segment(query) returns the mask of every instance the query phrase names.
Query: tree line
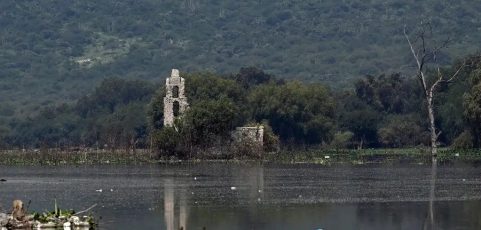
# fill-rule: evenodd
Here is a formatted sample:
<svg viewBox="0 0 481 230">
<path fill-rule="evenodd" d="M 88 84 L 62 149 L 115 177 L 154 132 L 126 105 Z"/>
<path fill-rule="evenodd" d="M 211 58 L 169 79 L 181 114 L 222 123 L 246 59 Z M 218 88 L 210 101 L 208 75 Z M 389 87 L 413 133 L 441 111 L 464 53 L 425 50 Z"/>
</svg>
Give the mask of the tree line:
<svg viewBox="0 0 481 230">
<path fill-rule="evenodd" d="M 0 147 L 5 148 L 67 148 L 80 147 L 134 150 L 140 148 L 153 148 L 161 154 L 166 155 L 176 153 L 183 155 L 199 150 L 225 146 L 231 143 L 231 131 L 236 127 L 248 124 L 264 124 L 267 130 L 265 140 L 270 151 L 280 148 L 400 148 L 429 145 L 429 122 L 426 118 L 427 111 L 424 105 L 423 93 L 416 78 L 404 76 L 398 73 L 375 76 L 368 75 L 353 82 L 351 89 L 333 90 L 325 85 L 280 79 L 255 67 L 246 67 L 236 73 L 224 75 L 207 72 L 181 74 L 186 80 L 186 93 L 191 106 L 173 128 L 163 127 L 163 99 L 165 92 L 164 86 L 147 81 L 107 78 L 89 94 L 82 97 L 74 103 L 43 108 L 39 113 L 26 119 L 18 118 L 0 128 Z M 481 138 L 481 56 L 466 57 L 468 65 L 460 71 L 457 81 L 449 86 L 441 85 L 434 105 L 438 113 L 436 124 L 442 131 L 439 136 L 440 145 L 461 148 L 479 148 Z M 450 74 L 456 70 L 454 66 L 440 70 Z"/>
</svg>

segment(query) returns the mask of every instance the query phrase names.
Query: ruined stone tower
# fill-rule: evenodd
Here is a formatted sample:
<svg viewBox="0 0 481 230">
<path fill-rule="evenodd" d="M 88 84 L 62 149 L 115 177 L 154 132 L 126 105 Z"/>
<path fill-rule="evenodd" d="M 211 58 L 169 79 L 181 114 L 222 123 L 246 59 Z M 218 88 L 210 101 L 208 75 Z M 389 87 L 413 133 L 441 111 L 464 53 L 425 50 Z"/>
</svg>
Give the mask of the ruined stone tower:
<svg viewBox="0 0 481 230">
<path fill-rule="evenodd" d="M 174 120 L 178 117 L 183 114 L 188 107 L 187 99 L 185 96 L 185 82 L 184 78 L 180 77 L 178 69 L 172 69 L 171 77 L 166 79 L 166 95 L 164 98 L 164 126 L 172 127 L 174 124 Z"/>
</svg>

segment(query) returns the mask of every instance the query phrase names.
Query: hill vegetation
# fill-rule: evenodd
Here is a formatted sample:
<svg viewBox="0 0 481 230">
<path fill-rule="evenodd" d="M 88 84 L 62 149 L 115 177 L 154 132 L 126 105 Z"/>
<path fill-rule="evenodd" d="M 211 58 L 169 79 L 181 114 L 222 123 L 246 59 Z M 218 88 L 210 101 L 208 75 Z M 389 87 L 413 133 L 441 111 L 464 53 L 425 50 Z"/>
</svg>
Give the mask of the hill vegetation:
<svg viewBox="0 0 481 230">
<path fill-rule="evenodd" d="M 350 86 L 349 81 L 368 75 L 394 72 L 409 73 L 411 60 L 401 31 L 404 25 L 413 26 L 423 19 L 429 18 L 436 33 L 454 39 L 450 49 L 440 57 L 443 64 L 451 64 L 454 58 L 476 52 L 481 44 L 480 24 L 481 5 L 469 0 L 451 1 L 427 0 L 423 1 L 381 0 L 360 1 L 350 0 L 301 0 L 252 0 L 248 1 L 192 0 L 119 0 L 25 1 L 5 0 L 0 2 L 0 43 L 0 126 L 4 126 L 14 118 L 23 118 L 37 114 L 46 107 L 73 102 L 90 91 L 104 79 L 112 77 L 159 81 L 170 68 L 176 67 L 188 72 L 209 71 L 222 74 L 231 73 L 244 66 L 256 66 L 267 72 L 286 79 L 297 79 L 307 82 L 322 82 L 335 87 Z"/>
</svg>

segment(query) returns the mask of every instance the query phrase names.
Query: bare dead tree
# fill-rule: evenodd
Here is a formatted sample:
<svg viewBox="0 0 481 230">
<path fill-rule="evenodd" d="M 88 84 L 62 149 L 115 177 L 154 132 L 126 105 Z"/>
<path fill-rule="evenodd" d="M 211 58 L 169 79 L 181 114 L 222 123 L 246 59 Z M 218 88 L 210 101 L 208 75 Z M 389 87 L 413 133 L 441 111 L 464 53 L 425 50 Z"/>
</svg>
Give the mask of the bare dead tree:
<svg viewBox="0 0 481 230">
<path fill-rule="evenodd" d="M 434 99 L 437 91 L 442 84 L 446 84 L 454 82 L 454 81 L 466 64 L 462 63 L 453 74 L 447 76 L 441 71 L 441 67 L 437 59 L 438 55 L 442 49 L 446 48 L 451 39 L 447 39 L 436 46 L 428 47 L 428 43 L 427 38 L 432 36 L 431 26 L 429 25 L 422 27 L 416 36 L 415 40 L 411 40 L 406 30 L 406 25 L 404 28 L 404 35 L 410 47 L 410 50 L 416 62 L 416 76 L 420 82 L 426 102 L 426 106 L 428 113 L 431 147 L 431 152 L 432 160 L 436 162 L 437 156 L 437 151 L 438 147 L 437 142 L 441 132 L 437 130 L 435 123 Z M 428 79 L 427 73 L 428 65 L 432 66 L 435 70 L 437 76 L 432 76 L 434 80 Z"/>
<path fill-rule="evenodd" d="M 451 39 L 447 39 L 436 46 L 436 45 L 428 47 L 427 37 L 432 37 L 431 25 L 427 24 L 420 29 L 413 42 L 410 38 L 406 30 L 406 25 L 404 28 L 404 35 L 410 47 L 410 50 L 416 62 L 416 76 L 420 82 L 426 102 L 426 106 L 428 113 L 431 147 L 431 155 L 432 163 L 430 183 L 429 202 L 429 210 L 427 216 L 427 220 L 424 224 L 424 229 L 436 229 L 434 218 L 434 210 L 435 190 L 437 174 L 437 141 L 442 131 L 437 131 L 435 123 L 434 99 L 437 91 L 442 84 L 448 84 L 453 82 L 458 76 L 460 72 L 465 66 L 465 61 L 457 68 L 455 72 L 448 76 L 444 75 L 438 62 L 437 58 L 440 51 L 445 48 L 446 48 Z M 435 69 L 435 75 L 428 78 L 427 72 L 428 70 L 428 65 Z"/>
</svg>

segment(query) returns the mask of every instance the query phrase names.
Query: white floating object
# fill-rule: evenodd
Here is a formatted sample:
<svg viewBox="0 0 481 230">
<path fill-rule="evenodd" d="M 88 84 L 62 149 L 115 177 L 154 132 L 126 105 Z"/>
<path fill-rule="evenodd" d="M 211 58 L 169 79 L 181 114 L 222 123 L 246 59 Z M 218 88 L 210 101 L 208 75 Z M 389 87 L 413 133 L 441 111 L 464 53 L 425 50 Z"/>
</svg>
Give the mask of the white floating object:
<svg viewBox="0 0 481 230">
<path fill-rule="evenodd" d="M 197 180 L 197 177 L 194 177 L 194 180 Z"/>
<path fill-rule="evenodd" d="M 231 190 L 236 190 L 237 188 L 233 186 L 232 185 Z"/>
<path fill-rule="evenodd" d="M 99 189 L 94 191 L 98 192 L 102 192 L 104 190 L 101 189 Z"/>
<path fill-rule="evenodd" d="M 113 192 L 115 190 L 111 189 L 110 188 L 110 192 Z"/>
<path fill-rule="evenodd" d="M 323 157 L 326 159 L 330 159 L 330 156 L 327 155 Z"/>
<path fill-rule="evenodd" d="M 72 216 L 70 219 L 70 221 L 74 223 L 74 225 L 78 225 L 80 222 L 80 221 L 79 217 L 75 216 Z"/>
<path fill-rule="evenodd" d="M 262 190 L 258 190 L 258 193 L 262 193 Z"/>
<path fill-rule="evenodd" d="M 459 153 L 457 153 L 456 152 L 455 157 L 459 157 Z"/>
<path fill-rule="evenodd" d="M 462 179 L 463 182 L 467 181 L 465 180 L 467 179 Z"/>
</svg>

